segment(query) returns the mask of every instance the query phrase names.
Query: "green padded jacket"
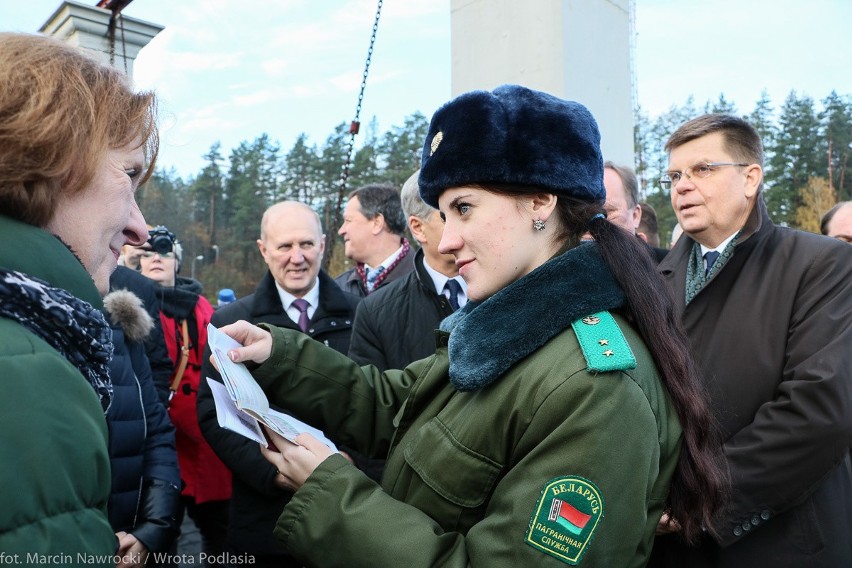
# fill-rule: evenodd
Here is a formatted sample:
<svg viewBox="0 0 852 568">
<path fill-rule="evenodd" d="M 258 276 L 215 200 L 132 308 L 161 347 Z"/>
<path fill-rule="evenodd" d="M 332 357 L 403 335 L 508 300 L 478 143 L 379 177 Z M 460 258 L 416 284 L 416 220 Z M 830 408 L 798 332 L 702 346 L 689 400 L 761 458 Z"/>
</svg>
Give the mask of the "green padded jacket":
<svg viewBox="0 0 852 568">
<path fill-rule="evenodd" d="M 102 408 L 93 389 L 77 369 L 48 344 L 15 321 L 0 316 L 0 421 L 3 425 L 0 440 L 0 485 L 3 489 L 0 508 L 0 549 L 12 563 L 75 566 L 113 566 L 117 541 L 108 521 L 106 511 L 110 487 L 110 468 L 107 446 L 108 434 Z M 54 237 L 41 229 L 0 216 L 0 267 L 21 272 L 47 281 L 98 307 L 103 304 L 91 277 L 67 248 Z"/>
</svg>

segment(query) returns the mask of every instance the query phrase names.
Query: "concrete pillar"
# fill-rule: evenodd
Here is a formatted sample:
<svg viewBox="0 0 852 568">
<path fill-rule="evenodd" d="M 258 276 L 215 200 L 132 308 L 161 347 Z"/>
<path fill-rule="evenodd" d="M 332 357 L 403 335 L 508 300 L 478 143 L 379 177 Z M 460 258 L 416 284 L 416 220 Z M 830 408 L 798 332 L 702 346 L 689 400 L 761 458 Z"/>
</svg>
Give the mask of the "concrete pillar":
<svg viewBox="0 0 852 568">
<path fill-rule="evenodd" d="M 633 121 L 632 0 L 451 0 L 452 96 L 474 89 L 490 90 L 503 83 L 516 83 L 581 103 L 589 108 L 597 120 L 601 131 L 604 158 L 625 165 L 633 166 Z"/>
<path fill-rule="evenodd" d="M 95 52 L 106 62 L 110 61 L 109 24 L 112 11 L 70 0 L 65 0 L 40 29 L 41 33 L 58 38 L 73 45 L 84 47 Z M 165 27 L 160 25 L 121 15 L 117 21 L 114 38 L 114 66 L 125 71 L 132 77 L 133 63 L 140 50 L 152 40 Z"/>
</svg>

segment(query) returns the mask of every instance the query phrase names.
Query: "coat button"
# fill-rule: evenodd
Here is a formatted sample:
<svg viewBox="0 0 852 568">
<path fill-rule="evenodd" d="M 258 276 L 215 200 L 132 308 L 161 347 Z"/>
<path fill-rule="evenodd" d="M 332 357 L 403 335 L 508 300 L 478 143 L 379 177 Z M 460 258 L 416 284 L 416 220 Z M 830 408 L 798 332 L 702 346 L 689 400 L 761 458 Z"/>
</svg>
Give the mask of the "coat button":
<svg viewBox="0 0 852 568">
<path fill-rule="evenodd" d="M 350 325 L 351 325 L 351 320 L 345 320 L 345 324 Z"/>
<path fill-rule="evenodd" d="M 741 527 L 740 526 L 736 526 L 733 530 L 733 532 L 734 536 L 738 537 L 742 535 L 743 533 L 743 531 Z"/>
<path fill-rule="evenodd" d="M 760 513 L 761 520 L 762 518 L 764 521 L 769 520 L 770 516 L 770 514 L 769 510 L 765 510 Z"/>
<path fill-rule="evenodd" d="M 336 326 L 337 324 L 337 322 L 335 321 L 331 321 L 330 324 L 332 326 Z"/>
<path fill-rule="evenodd" d="M 756 526 L 757 526 L 760 524 L 761 520 L 759 516 L 756 515 L 752 517 L 751 521 L 751 525 Z"/>
<path fill-rule="evenodd" d="M 747 521 L 743 523 L 742 526 L 743 531 L 747 531 L 751 530 L 752 526 L 751 526 L 750 522 Z"/>
</svg>

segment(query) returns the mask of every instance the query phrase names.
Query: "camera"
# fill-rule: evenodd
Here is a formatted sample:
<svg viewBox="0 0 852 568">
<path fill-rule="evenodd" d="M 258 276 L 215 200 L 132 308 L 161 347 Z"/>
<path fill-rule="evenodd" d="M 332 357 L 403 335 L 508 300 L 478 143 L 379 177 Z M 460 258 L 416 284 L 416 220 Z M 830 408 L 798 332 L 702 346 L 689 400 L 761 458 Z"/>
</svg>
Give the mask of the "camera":
<svg viewBox="0 0 852 568">
<path fill-rule="evenodd" d="M 149 230 L 149 237 L 148 242 L 151 246 L 152 250 L 162 255 L 173 251 L 176 238 L 174 234 L 165 227 L 161 225 Z"/>
</svg>

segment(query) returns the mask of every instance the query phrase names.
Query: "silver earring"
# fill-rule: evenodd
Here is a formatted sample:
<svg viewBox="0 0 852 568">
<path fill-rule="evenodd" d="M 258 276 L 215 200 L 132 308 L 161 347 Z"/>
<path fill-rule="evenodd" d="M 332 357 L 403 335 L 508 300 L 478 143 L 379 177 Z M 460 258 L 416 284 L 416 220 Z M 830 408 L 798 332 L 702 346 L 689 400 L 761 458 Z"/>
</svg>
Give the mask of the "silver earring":
<svg viewBox="0 0 852 568">
<path fill-rule="evenodd" d="M 535 230 L 540 232 L 545 230 L 546 226 L 545 227 L 545 222 L 540 219 L 535 219 L 533 222 L 533 227 Z"/>
</svg>

